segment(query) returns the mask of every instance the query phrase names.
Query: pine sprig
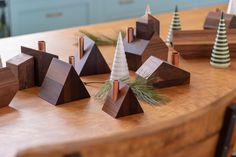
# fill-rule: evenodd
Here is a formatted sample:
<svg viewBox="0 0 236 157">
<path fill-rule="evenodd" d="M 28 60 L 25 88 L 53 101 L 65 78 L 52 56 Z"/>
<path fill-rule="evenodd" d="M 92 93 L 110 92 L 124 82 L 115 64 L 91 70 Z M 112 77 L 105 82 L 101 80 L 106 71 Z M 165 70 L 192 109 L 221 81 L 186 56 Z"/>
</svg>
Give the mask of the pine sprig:
<svg viewBox="0 0 236 157">
<path fill-rule="evenodd" d="M 109 45 L 114 46 L 117 44 L 117 39 L 115 36 L 114 38 L 107 36 L 103 34 L 98 34 L 96 35 L 89 32 L 88 31 L 80 30 L 80 34 L 81 33 L 87 36 L 92 40 L 99 46 L 105 46 Z M 122 36 L 124 37 L 125 35 L 125 31 L 121 30 L 119 31 L 122 32 Z M 118 35 L 118 32 L 117 33 Z"/>
<path fill-rule="evenodd" d="M 144 79 L 138 78 L 129 84 L 132 90 L 139 100 L 141 100 L 147 102 L 148 104 L 155 105 L 162 103 L 165 103 L 169 100 L 165 96 L 158 93 L 154 90 L 153 86 L 147 84 L 147 81 Z"/>
<path fill-rule="evenodd" d="M 147 84 L 147 80 L 140 78 L 135 79 L 137 80 L 131 81 L 132 80 L 125 78 L 127 79 L 121 79 L 120 81 L 123 83 L 128 84 L 131 88 L 133 92 L 139 100 L 143 101 L 151 105 L 156 105 L 163 104 L 169 101 L 167 97 L 156 92 L 152 86 Z M 105 96 L 107 96 L 108 92 L 112 89 L 112 82 L 109 80 L 103 85 L 95 96 L 95 98 L 100 100 L 104 100 Z"/>
<path fill-rule="evenodd" d="M 112 84 L 110 80 L 107 80 L 105 83 L 99 90 L 96 94 L 95 97 L 97 99 L 104 100 L 105 97 L 112 88 Z"/>
</svg>

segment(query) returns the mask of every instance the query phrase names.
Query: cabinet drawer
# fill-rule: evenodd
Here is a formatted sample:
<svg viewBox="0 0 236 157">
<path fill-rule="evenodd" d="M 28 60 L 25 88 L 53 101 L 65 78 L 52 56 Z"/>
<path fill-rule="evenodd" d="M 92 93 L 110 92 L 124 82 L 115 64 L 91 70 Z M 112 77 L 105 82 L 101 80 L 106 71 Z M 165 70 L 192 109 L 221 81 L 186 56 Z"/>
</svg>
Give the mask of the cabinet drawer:
<svg viewBox="0 0 236 157">
<path fill-rule="evenodd" d="M 68 4 L 49 6 L 47 5 L 43 7 L 37 8 L 28 8 L 20 9 L 14 14 L 14 18 L 12 26 L 12 34 L 15 35 L 29 33 L 44 31 L 48 30 L 57 29 L 75 26 L 84 25 L 89 23 L 89 12 L 90 8 L 89 3 L 85 2 L 79 2 L 71 4 L 69 2 Z"/>
<path fill-rule="evenodd" d="M 146 4 L 147 4 L 147 1 L 139 0 L 105 0 L 104 6 L 104 16 L 107 15 L 109 15 L 109 17 L 107 17 L 107 20 L 111 19 L 122 18 L 134 16 L 140 15 L 140 13 L 144 13 Z"/>
</svg>

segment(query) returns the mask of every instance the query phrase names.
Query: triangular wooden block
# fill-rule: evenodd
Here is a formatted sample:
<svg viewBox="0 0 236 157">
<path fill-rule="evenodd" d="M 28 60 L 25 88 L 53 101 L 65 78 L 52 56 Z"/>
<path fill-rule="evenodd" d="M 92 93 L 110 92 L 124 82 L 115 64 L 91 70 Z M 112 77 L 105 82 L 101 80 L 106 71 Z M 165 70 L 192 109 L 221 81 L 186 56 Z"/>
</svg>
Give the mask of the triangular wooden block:
<svg viewBox="0 0 236 157">
<path fill-rule="evenodd" d="M 17 92 L 19 88 L 19 83 L 16 77 L 9 68 L 0 68 L 0 107 L 4 107 L 9 105 L 12 100 Z"/>
<path fill-rule="evenodd" d="M 220 21 L 221 15 L 221 11 L 214 11 L 216 12 L 210 11 L 212 12 L 209 12 L 205 20 L 204 25 L 204 29 L 217 29 Z M 224 13 L 226 28 L 231 29 L 236 28 L 236 16 L 234 15 L 229 14 L 225 13 Z"/>
<path fill-rule="evenodd" d="M 127 38 L 123 39 L 125 40 L 123 41 L 127 59 L 129 70 L 131 70 L 136 71 L 150 56 L 154 56 L 163 60 L 167 60 L 168 56 L 168 48 L 163 40 L 159 37 L 158 33 L 155 33 L 150 40 L 146 40 L 137 38 L 133 41 L 130 44 L 127 40 Z"/>
<path fill-rule="evenodd" d="M 73 66 L 69 64 L 54 58 L 53 59 L 50 65 L 47 73 L 43 83 L 40 90 L 39 96 L 50 103 L 54 105 L 57 105 L 85 98 L 89 98 L 90 96 L 83 83 L 76 72 Z"/>
<path fill-rule="evenodd" d="M 136 72 L 137 76 L 142 78 L 147 79 L 151 78 L 153 86 L 157 88 L 161 88 L 175 86 L 179 85 L 188 84 L 190 83 L 190 73 L 177 67 L 172 65 L 165 61 L 163 61 L 155 57 L 151 56 Z"/>
<path fill-rule="evenodd" d="M 109 67 L 101 53 L 94 41 L 93 41 L 86 36 L 84 36 L 84 50 L 82 58 L 81 59 L 79 55 L 77 55 L 81 52 L 77 53 L 77 54 L 75 58 L 75 68 L 79 76 L 86 76 L 90 75 L 103 74 L 110 73 L 111 71 Z"/>
<path fill-rule="evenodd" d="M 118 96 L 116 101 L 113 100 L 113 96 L 112 92 L 109 93 L 106 100 L 102 110 L 110 115 L 115 118 L 117 118 L 127 116 L 134 114 L 143 113 L 143 110 L 136 97 L 129 86 L 127 85 L 125 85 L 120 88 L 119 87 L 119 91 Z"/>
<path fill-rule="evenodd" d="M 160 34 L 160 21 L 154 17 L 150 14 L 147 14 L 139 18 L 136 22 L 136 34 L 137 38 L 146 40 L 150 40 L 152 37 L 154 33 Z"/>
<path fill-rule="evenodd" d="M 21 48 L 21 52 L 23 53 L 34 57 L 34 63 L 35 81 L 35 85 L 40 86 L 41 86 L 47 72 L 49 66 L 53 58 L 59 58 L 57 57 L 59 56 L 55 55 L 41 51 L 25 47 L 22 46 Z"/>
</svg>

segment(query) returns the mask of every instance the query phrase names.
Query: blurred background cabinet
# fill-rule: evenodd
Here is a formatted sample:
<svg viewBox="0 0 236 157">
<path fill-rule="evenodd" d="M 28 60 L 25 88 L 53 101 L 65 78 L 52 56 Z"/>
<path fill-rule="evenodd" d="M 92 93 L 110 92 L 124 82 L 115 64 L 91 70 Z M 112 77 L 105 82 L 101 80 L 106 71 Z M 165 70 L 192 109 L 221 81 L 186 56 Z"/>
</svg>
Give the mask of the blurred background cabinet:
<svg viewBox="0 0 236 157">
<path fill-rule="evenodd" d="M 152 13 L 157 13 L 171 11 L 177 3 L 180 9 L 185 9 L 216 4 L 228 2 L 228 0 L 207 0 L 203 1 L 195 0 L 7 0 L 6 14 L 9 31 L 12 36 L 24 34 L 44 31 L 90 24 L 113 20 L 132 17 L 141 15 L 144 13 L 146 4 L 150 4 L 152 9 Z"/>
</svg>

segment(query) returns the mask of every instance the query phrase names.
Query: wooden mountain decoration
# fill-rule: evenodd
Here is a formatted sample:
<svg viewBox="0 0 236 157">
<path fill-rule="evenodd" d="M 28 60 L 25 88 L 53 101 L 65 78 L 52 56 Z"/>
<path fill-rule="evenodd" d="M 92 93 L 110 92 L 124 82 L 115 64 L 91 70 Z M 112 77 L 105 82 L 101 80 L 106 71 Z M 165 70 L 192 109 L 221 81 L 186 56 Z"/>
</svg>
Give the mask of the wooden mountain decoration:
<svg viewBox="0 0 236 157">
<path fill-rule="evenodd" d="M 230 56 L 228 44 L 227 39 L 226 29 L 225 25 L 224 14 L 222 13 L 218 28 L 217 34 L 214 46 L 212 52 L 210 64 L 214 67 L 219 68 L 228 68 L 226 67 L 230 66 Z"/>
<path fill-rule="evenodd" d="M 163 60 L 167 60 L 168 56 L 168 48 L 163 40 L 159 37 L 158 33 L 154 33 L 150 40 L 141 39 L 137 37 L 134 36 L 134 34 L 130 35 L 130 33 L 133 28 L 129 28 L 128 30 L 127 37 L 123 41 L 127 59 L 129 70 L 131 70 L 136 71 L 150 56 L 154 56 Z M 134 38 L 132 39 L 134 40 L 130 40 L 130 37 Z"/>
<path fill-rule="evenodd" d="M 143 110 L 140 105 L 136 97 L 132 91 L 132 90 L 128 85 L 124 85 L 120 86 L 119 83 L 119 81 L 115 80 L 113 83 L 113 90 L 109 93 L 102 109 L 102 110 L 110 115 L 114 118 L 117 118 L 131 115 L 141 113 L 143 113 Z"/>
<path fill-rule="evenodd" d="M 176 11 L 174 11 L 172 19 L 168 33 L 167 40 L 166 38 L 166 43 L 169 47 L 173 41 L 173 31 L 177 31 L 181 30 L 180 16 L 178 11 L 178 7 L 176 5 L 175 10 Z"/>
<path fill-rule="evenodd" d="M 236 0 L 229 0 L 229 2 L 227 12 L 229 14 L 236 15 Z"/>
<path fill-rule="evenodd" d="M 90 96 L 83 83 L 72 65 L 69 64 L 59 60 L 55 58 L 53 58 L 43 83 L 40 90 L 39 96 L 43 99 L 54 105 L 58 105 L 81 99 L 87 98 L 91 97 Z"/>
<path fill-rule="evenodd" d="M 34 65 L 35 81 L 35 85 L 40 86 L 42 85 L 44 79 L 47 72 L 49 66 L 53 58 L 59 58 L 57 57 L 59 56 L 55 55 L 48 53 L 47 53 L 43 50 L 46 50 L 44 45 L 43 47 L 42 44 L 42 40 L 41 42 L 40 40 L 39 45 L 40 50 L 37 50 L 21 46 L 21 52 L 23 53 L 34 57 Z"/>
<path fill-rule="evenodd" d="M 84 76 L 100 74 L 104 74 L 109 73 L 111 72 L 109 67 L 101 53 L 94 41 L 93 41 L 86 36 L 82 37 L 81 37 L 78 46 L 79 44 L 79 55 L 76 55 L 75 62 L 75 68 L 79 76 Z"/>
<path fill-rule="evenodd" d="M 214 45 L 216 36 L 217 30 L 180 30 L 182 31 L 177 31 L 173 33 L 173 41 L 174 49 L 179 52 L 181 56 L 185 59 L 207 58 L 209 59 L 211 57 L 212 49 Z M 227 34 L 229 49 L 231 58 L 232 57 L 236 57 L 236 29 L 227 29 Z"/>
<path fill-rule="evenodd" d="M 145 15 L 139 18 L 136 22 L 136 34 L 137 38 L 146 40 L 150 40 L 152 37 L 154 33 L 160 34 L 160 21 L 153 16 L 152 17 L 150 7 L 147 7 Z"/>
<path fill-rule="evenodd" d="M 117 39 L 117 44 L 113 61 L 112 69 L 110 77 L 110 80 L 115 81 L 113 80 L 129 79 L 129 72 L 127 63 L 126 56 L 124 49 L 123 40 L 122 42 L 122 37 L 121 33 L 119 33 L 118 40 Z"/>
<path fill-rule="evenodd" d="M 7 68 L 0 68 L 0 108 L 3 107 L 8 106 L 14 97 L 17 92 L 19 88 L 19 84 L 17 79 L 13 73 L 12 73 L 10 69 L 6 67 Z"/>
<path fill-rule="evenodd" d="M 19 88 L 20 90 L 30 88 L 34 86 L 35 85 L 34 72 L 34 59 L 33 57 L 22 53 L 12 58 L 6 62 L 6 66 L 10 68 L 14 75 L 18 78 L 19 82 Z"/>
<path fill-rule="evenodd" d="M 219 22 L 220 22 L 221 15 L 221 11 L 217 10 L 218 11 L 212 12 L 212 11 L 208 13 L 208 14 L 204 23 L 204 29 L 215 29 L 217 30 Z M 231 29 L 236 28 L 236 16 L 231 14 L 228 14 L 224 13 L 226 27 L 227 29 Z"/>
<path fill-rule="evenodd" d="M 163 61 L 155 57 L 151 56 L 136 72 L 137 76 L 147 80 L 151 78 L 152 82 L 147 82 L 150 83 L 155 87 L 158 88 L 162 88 L 180 85 L 187 84 L 191 83 L 190 82 L 190 73 L 175 66 L 168 63 L 169 62 Z"/>
</svg>

